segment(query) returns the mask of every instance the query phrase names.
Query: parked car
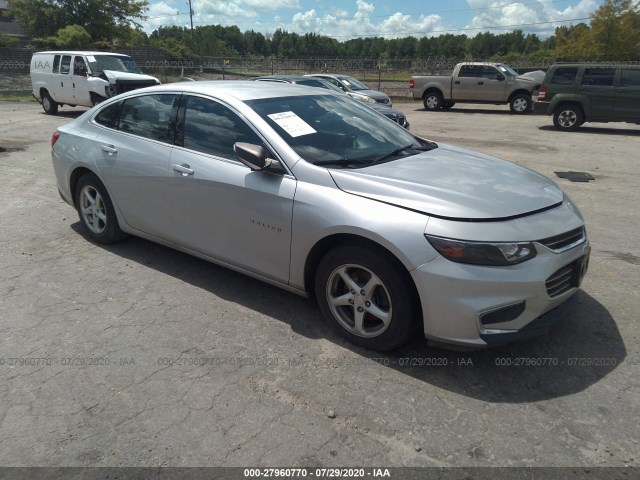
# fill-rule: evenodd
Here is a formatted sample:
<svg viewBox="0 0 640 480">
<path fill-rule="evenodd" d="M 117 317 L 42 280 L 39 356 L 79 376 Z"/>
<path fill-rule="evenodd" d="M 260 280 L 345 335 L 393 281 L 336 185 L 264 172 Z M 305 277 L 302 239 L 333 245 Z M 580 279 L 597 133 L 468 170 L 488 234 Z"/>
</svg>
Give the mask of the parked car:
<svg viewBox="0 0 640 480">
<path fill-rule="evenodd" d="M 509 104 L 512 112 L 516 114 L 530 113 L 532 106 L 532 93 L 539 88 L 543 76 L 543 72 L 534 72 L 524 75 L 520 75 L 508 66 L 501 63 L 473 62 L 463 62 L 456 65 L 451 76 L 412 76 L 409 83 L 411 94 L 414 100 L 421 100 L 427 110 L 433 111 L 451 108 L 457 103 Z"/>
<path fill-rule="evenodd" d="M 537 100 L 534 104 L 534 112 L 546 115 L 553 115 L 553 125 L 560 130 L 575 130 L 586 122 L 624 122 L 640 124 L 640 65 L 631 65 L 574 64 L 556 64 L 550 67 L 541 86 Z"/>
<path fill-rule="evenodd" d="M 110 243 L 131 234 L 181 250 L 304 296 L 315 295 L 324 316 L 341 334 L 358 345 L 380 350 L 395 349 L 420 330 L 430 340 L 479 347 L 545 334 L 577 291 L 587 268 L 590 248 L 582 216 L 568 197 L 548 178 L 510 162 L 424 139 L 385 119 L 362 104 L 324 90 L 269 82 L 216 81 L 175 83 L 129 92 L 108 100 L 61 127 L 52 135 L 52 159 L 61 198 L 77 209 L 84 233 L 95 242 Z"/>
<path fill-rule="evenodd" d="M 306 76 L 321 78 L 333 84 L 345 92 L 346 94 L 355 99 L 370 104 L 380 104 L 392 107 L 392 103 L 389 97 L 382 92 L 370 88 L 364 83 L 348 75 L 330 74 L 310 74 Z"/>
<path fill-rule="evenodd" d="M 322 78 L 299 75 L 273 75 L 253 78 L 254 81 L 267 81 L 296 84 L 301 85 L 328 89 L 344 95 L 347 93 L 332 83 Z M 407 129 L 409 129 L 410 125 L 404 113 L 387 105 L 379 103 L 364 103 L 366 105 Z"/>
<path fill-rule="evenodd" d="M 55 114 L 60 106 L 92 106 L 117 94 L 139 88 L 160 84 L 157 78 L 143 74 L 131 57 L 117 53 L 78 51 L 46 51 L 34 53 L 31 60 L 30 71 L 33 95 L 43 106 L 46 113 Z"/>
</svg>

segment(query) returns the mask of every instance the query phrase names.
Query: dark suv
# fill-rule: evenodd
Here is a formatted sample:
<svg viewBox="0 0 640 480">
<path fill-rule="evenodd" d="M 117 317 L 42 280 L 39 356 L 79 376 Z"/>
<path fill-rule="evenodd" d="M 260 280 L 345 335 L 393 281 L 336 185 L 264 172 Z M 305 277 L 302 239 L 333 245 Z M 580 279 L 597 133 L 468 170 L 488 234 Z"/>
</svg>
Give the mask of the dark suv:
<svg viewBox="0 0 640 480">
<path fill-rule="evenodd" d="M 586 122 L 624 122 L 640 124 L 640 66 L 597 64 L 557 64 L 550 67 L 541 86 L 537 100 L 534 104 L 534 112 L 553 116 L 554 127 L 561 130 L 574 130 Z"/>
</svg>

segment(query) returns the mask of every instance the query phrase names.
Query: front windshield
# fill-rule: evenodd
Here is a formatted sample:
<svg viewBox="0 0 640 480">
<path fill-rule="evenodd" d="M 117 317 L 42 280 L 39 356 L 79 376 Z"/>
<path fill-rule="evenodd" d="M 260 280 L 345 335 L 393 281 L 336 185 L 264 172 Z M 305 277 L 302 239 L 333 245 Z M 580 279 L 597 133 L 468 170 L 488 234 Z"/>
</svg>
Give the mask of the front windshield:
<svg viewBox="0 0 640 480">
<path fill-rule="evenodd" d="M 510 67 L 506 65 L 497 65 L 498 69 L 508 76 L 518 76 L 518 73 L 516 72 Z"/>
<path fill-rule="evenodd" d="M 340 82 L 350 89 L 355 91 L 364 90 L 371 90 L 368 86 L 356 79 L 352 77 L 344 76 L 346 77 L 339 77 Z"/>
<path fill-rule="evenodd" d="M 87 57 L 91 71 L 94 76 L 99 76 L 103 74 L 104 70 L 108 70 L 122 72 L 138 74 L 142 74 L 142 72 L 133 59 L 127 56 L 105 55 L 88 55 Z"/>
<path fill-rule="evenodd" d="M 253 100 L 245 102 L 250 106 L 305 160 L 317 165 L 335 166 L 342 168 L 357 168 L 410 156 L 436 147 L 436 145 L 416 137 L 406 130 L 372 110 L 346 97 L 331 95 L 307 95 Z"/>
</svg>

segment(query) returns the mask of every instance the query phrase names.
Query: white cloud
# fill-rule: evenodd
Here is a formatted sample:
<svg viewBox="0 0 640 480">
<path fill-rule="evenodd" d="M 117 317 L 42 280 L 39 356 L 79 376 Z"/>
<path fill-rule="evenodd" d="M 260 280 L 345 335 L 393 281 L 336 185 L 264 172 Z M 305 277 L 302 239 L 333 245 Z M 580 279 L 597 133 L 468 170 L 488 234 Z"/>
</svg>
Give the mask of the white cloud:
<svg viewBox="0 0 640 480">
<path fill-rule="evenodd" d="M 265 13 L 285 8 L 300 8 L 299 0 L 234 0 L 222 2 L 218 0 L 192 0 L 193 16 L 194 25 L 234 25 L 242 23 L 241 30 L 244 30 L 244 22 L 238 22 L 237 18 L 255 18 Z M 181 13 L 177 16 L 178 9 L 170 4 L 171 0 L 169 2 L 151 3 L 147 15 L 149 19 L 142 23 L 145 31 L 151 32 L 160 26 L 177 25 L 186 26 L 190 24 L 188 8 L 183 1 L 178 1 Z M 256 21 L 254 26 L 259 26 L 260 22 Z"/>
<path fill-rule="evenodd" d="M 408 35 L 425 36 L 437 30 L 442 29 L 441 17 L 437 15 L 421 15 L 417 17 L 398 12 L 376 22 L 372 15 L 375 11 L 375 7 L 363 0 L 356 0 L 356 12 L 351 18 L 344 12 L 334 12 L 320 17 L 314 9 L 298 13 L 292 17 L 293 31 L 304 33 L 314 33 L 336 37 L 341 40 L 362 36 L 382 36 L 386 38 L 403 37 Z M 292 28 L 282 27 L 290 30 Z"/>
<path fill-rule="evenodd" d="M 521 29 L 538 33 L 544 36 L 552 34 L 556 26 L 567 23 L 545 23 L 589 17 L 598 6 L 598 2 L 594 0 L 581 0 L 574 6 L 570 6 L 560 10 L 547 0 L 539 0 L 535 2 L 530 0 L 518 1 L 486 0 L 466 0 L 470 8 L 477 9 L 476 14 L 467 28 L 476 28 L 480 31 L 486 30 L 490 27 L 507 26 L 506 29 L 495 28 L 489 29 L 496 32 L 512 31 L 516 25 L 529 24 Z M 468 32 L 473 35 L 474 31 Z"/>
</svg>

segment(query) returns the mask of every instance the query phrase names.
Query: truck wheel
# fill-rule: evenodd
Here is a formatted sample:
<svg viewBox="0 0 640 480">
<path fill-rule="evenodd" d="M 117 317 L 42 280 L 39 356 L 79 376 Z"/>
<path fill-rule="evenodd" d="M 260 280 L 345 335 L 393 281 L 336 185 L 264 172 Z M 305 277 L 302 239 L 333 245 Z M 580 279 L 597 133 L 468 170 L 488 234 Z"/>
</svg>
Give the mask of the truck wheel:
<svg viewBox="0 0 640 480">
<path fill-rule="evenodd" d="M 568 131 L 573 131 L 583 124 L 585 120 L 581 108 L 575 105 L 562 105 L 555 110 L 553 117 L 553 122 L 556 129 Z"/>
<path fill-rule="evenodd" d="M 517 114 L 525 114 L 530 112 L 532 108 L 532 100 L 530 95 L 522 93 L 512 96 L 510 103 L 510 109 L 512 113 Z"/>
<path fill-rule="evenodd" d="M 425 109 L 431 111 L 435 111 L 441 109 L 444 103 L 442 95 L 438 92 L 434 91 L 435 92 L 429 92 L 424 96 L 423 101 Z"/>
<path fill-rule="evenodd" d="M 448 110 L 452 108 L 455 104 L 455 102 L 451 101 L 446 101 L 445 103 L 444 101 L 443 107 L 442 105 L 443 110 Z"/>
<path fill-rule="evenodd" d="M 46 113 L 50 115 L 55 115 L 58 111 L 58 104 L 54 101 L 46 90 L 42 92 L 42 102 L 43 108 Z"/>
</svg>

